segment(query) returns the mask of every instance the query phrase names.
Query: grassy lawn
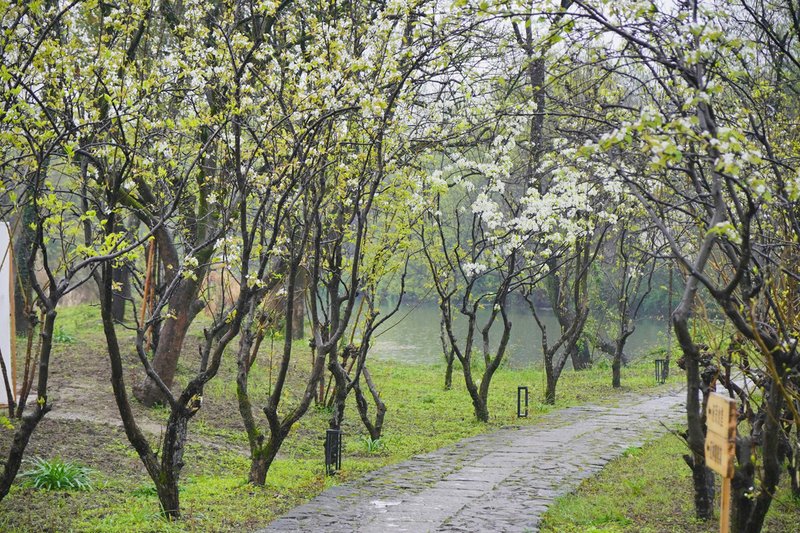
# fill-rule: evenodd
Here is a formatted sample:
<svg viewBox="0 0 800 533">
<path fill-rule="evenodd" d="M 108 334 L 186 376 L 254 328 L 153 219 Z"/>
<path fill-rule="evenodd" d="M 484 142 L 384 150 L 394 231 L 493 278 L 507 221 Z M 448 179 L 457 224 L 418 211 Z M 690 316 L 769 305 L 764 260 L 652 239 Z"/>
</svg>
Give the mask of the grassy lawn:
<svg viewBox="0 0 800 533">
<path fill-rule="evenodd" d="M 576 492 L 558 499 L 545 515 L 541 532 L 578 533 L 598 532 L 679 533 L 711 532 L 719 530 L 718 515 L 713 522 L 698 521 L 694 516 L 691 474 L 681 457 L 687 451 L 682 441 L 674 435 L 667 435 L 638 448 L 629 449 L 622 457 L 612 462 L 598 475 L 584 482 Z M 785 482 L 773 502 L 763 532 L 783 533 L 798 531 L 800 520 L 800 502 L 793 500 Z"/>
<path fill-rule="evenodd" d="M 121 429 L 108 378 L 109 372 L 97 310 L 89 306 L 64 309 L 59 316 L 61 327 L 52 363 L 51 396 L 54 408 L 36 430 L 27 451 L 27 457 L 60 458 L 93 468 L 91 492 L 35 490 L 18 481 L 0 506 L 0 530 L 14 532 L 43 531 L 220 531 L 249 530 L 263 525 L 290 508 L 310 499 L 329 486 L 476 434 L 512 424 L 533 424 L 553 407 L 540 403 L 544 392 L 544 374 L 541 368 L 513 369 L 502 367 L 494 377 L 490 397 L 490 424 L 476 423 L 469 398 L 457 368 L 452 391 L 443 390 L 444 366 L 407 365 L 375 358 L 368 364 L 388 408 L 381 447 L 369 449 L 359 417 L 352 405 L 345 414 L 343 470 L 333 477 L 324 476 L 322 444 L 330 413 L 326 408 L 313 406 L 290 434 L 262 489 L 246 483 L 249 466 L 247 443 L 236 402 L 234 353 L 226 354 L 220 373 L 206 388 L 202 409 L 190 424 L 181 494 L 184 519 L 172 524 L 162 520 L 152 484 Z M 584 372 L 565 371 L 559 384 L 557 408 L 590 402 L 615 403 L 622 393 L 656 390 L 652 360 L 624 368 L 622 390 L 611 389 L 611 368 L 602 363 Z M 256 407 L 263 403 L 279 358 L 271 366 L 270 343 L 265 342 L 251 375 L 251 391 Z M 307 343 L 297 342 L 284 412 L 297 400 L 292 393 L 300 390 L 310 362 Z M 146 430 L 149 426 L 152 443 L 159 442 L 158 426 L 169 414 L 163 409 L 146 410 L 134 402 L 137 417 Z M 188 380 L 197 357 L 200 327 L 192 332 L 179 368 L 178 383 Z M 132 347 L 130 333 L 126 333 L 126 384 L 129 390 L 142 373 Z M 516 418 L 516 393 L 518 385 L 527 385 L 531 392 L 530 418 Z M 12 431 L 0 427 L 0 448 L 5 454 L 12 437 Z M 667 386 L 681 384 L 683 377 L 676 371 Z"/>
</svg>

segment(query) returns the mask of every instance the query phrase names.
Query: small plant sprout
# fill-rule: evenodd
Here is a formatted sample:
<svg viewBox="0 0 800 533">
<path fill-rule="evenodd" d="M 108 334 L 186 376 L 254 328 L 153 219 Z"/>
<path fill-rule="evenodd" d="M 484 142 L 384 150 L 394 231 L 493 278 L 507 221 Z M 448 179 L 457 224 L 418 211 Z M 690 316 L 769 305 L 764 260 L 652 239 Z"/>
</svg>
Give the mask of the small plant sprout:
<svg viewBox="0 0 800 533">
<path fill-rule="evenodd" d="M 66 331 L 59 325 L 58 327 L 57 325 L 53 334 L 53 342 L 60 344 L 71 344 L 75 342 L 75 337 L 70 333 Z"/>
<path fill-rule="evenodd" d="M 373 439 L 369 436 L 362 436 L 361 440 L 364 446 L 365 451 L 370 454 L 374 454 L 381 451 L 385 448 L 385 444 L 382 438 Z"/>
</svg>

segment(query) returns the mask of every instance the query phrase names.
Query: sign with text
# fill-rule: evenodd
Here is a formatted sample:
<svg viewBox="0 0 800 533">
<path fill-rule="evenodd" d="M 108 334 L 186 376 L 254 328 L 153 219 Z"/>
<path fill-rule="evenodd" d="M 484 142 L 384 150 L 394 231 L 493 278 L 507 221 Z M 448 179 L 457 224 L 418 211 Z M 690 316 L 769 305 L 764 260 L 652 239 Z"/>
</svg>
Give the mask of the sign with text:
<svg viewBox="0 0 800 533">
<path fill-rule="evenodd" d="M 711 393 L 707 403 L 706 416 L 706 422 L 708 431 L 731 439 L 735 434 L 737 417 L 736 408 L 736 401 L 723 395 L 716 393 Z"/>
<path fill-rule="evenodd" d="M 722 476 L 720 520 L 720 533 L 728 533 L 730 529 L 730 501 L 731 479 L 734 474 L 735 442 L 736 433 L 737 413 L 735 400 L 717 393 L 711 393 L 708 398 L 706 410 L 706 422 L 707 430 L 705 442 L 705 459 L 707 467 L 718 473 Z"/>
<path fill-rule="evenodd" d="M 8 226 L 5 222 L 0 222 L 0 351 L 7 375 L 9 389 L 14 400 L 16 395 L 15 362 L 14 343 L 15 339 L 14 316 L 14 281 L 13 277 L 11 236 Z M 0 371 L 0 405 L 9 405 L 9 400 L 5 380 Z"/>
<path fill-rule="evenodd" d="M 705 453 L 706 465 L 712 470 L 718 473 L 725 478 L 732 478 L 734 473 L 734 465 L 735 443 L 726 437 L 709 431 L 706 436 L 705 445 Z"/>
</svg>

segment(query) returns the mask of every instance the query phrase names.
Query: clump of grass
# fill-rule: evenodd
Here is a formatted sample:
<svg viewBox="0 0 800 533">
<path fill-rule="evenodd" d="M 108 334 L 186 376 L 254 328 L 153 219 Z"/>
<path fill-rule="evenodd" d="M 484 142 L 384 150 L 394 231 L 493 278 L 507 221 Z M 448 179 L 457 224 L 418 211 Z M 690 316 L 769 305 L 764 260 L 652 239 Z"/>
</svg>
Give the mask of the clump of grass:
<svg viewBox="0 0 800 533">
<path fill-rule="evenodd" d="M 140 486 L 132 490 L 131 493 L 133 496 L 140 497 L 157 497 L 157 491 L 155 487 L 151 485 L 144 486 Z"/>
<path fill-rule="evenodd" d="M 361 440 L 364 446 L 365 451 L 370 454 L 377 453 L 381 451 L 385 448 L 385 443 L 382 438 L 373 439 L 368 436 L 362 436 Z"/>
<path fill-rule="evenodd" d="M 57 343 L 64 344 L 71 344 L 75 342 L 75 337 L 71 334 L 67 332 L 59 325 L 57 325 L 54 330 L 53 335 L 53 341 Z"/>
<path fill-rule="evenodd" d="M 92 489 L 91 476 L 93 470 L 89 468 L 70 461 L 63 461 L 57 457 L 49 460 L 38 457 L 29 461 L 31 468 L 21 473 L 20 477 L 24 480 L 26 485 L 40 490 L 71 490 L 88 491 Z"/>
<path fill-rule="evenodd" d="M 640 455 L 643 449 L 639 446 L 632 446 L 627 448 L 622 452 L 622 457 L 630 457 Z"/>
</svg>

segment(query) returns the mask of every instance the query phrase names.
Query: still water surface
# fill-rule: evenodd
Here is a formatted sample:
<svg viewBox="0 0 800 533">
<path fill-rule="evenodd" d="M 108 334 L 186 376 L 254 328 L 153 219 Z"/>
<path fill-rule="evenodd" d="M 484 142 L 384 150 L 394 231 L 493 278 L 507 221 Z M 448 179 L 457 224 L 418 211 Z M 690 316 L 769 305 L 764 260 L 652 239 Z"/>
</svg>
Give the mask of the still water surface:
<svg viewBox="0 0 800 533">
<path fill-rule="evenodd" d="M 443 361 L 441 343 L 439 335 L 440 322 L 439 309 L 435 305 L 423 304 L 418 306 L 406 305 L 376 332 L 371 353 L 376 358 L 405 362 L 427 364 Z M 542 359 L 541 332 L 527 308 L 519 307 L 511 309 L 510 316 L 513 325 L 506 353 L 508 364 L 514 367 L 524 367 Z M 632 357 L 639 357 L 666 345 L 666 321 L 655 319 L 642 319 L 637 322 L 636 332 L 627 340 L 625 352 Z M 540 315 L 546 326 L 549 338 L 553 343 L 558 334 L 558 322 L 552 311 L 542 311 Z M 459 316 L 456 320 L 456 329 L 462 343 L 465 336 L 467 318 Z M 499 317 L 491 336 L 492 347 L 497 347 L 502 331 L 502 324 Z M 479 331 L 474 349 L 481 350 Z M 488 315 L 488 310 L 478 317 L 485 320 Z M 603 354 L 595 353 L 598 358 Z"/>
</svg>

